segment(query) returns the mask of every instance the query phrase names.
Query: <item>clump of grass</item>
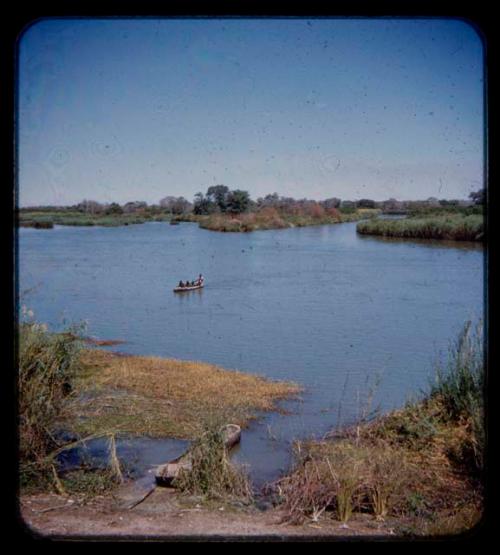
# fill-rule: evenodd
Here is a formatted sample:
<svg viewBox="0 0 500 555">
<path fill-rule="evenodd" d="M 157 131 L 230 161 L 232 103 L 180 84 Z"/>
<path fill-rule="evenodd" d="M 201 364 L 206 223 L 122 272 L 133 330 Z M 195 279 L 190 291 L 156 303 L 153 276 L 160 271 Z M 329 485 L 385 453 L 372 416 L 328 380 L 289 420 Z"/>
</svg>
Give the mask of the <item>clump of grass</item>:
<svg viewBox="0 0 500 555">
<path fill-rule="evenodd" d="M 276 485 L 286 512 L 286 520 L 293 523 L 299 523 L 308 518 L 316 522 L 324 511 L 332 511 L 345 526 L 354 512 L 371 512 L 382 520 L 387 514 L 396 492 L 397 486 L 402 480 L 405 463 L 390 446 L 360 444 L 355 441 L 341 440 L 333 442 L 313 442 L 301 446 L 296 469 L 291 475 L 280 480 Z"/>
<path fill-rule="evenodd" d="M 472 465 L 473 471 L 482 472 L 484 461 L 485 438 L 484 425 L 484 369 L 483 346 L 483 329 L 482 322 L 478 323 L 473 330 L 471 322 L 467 322 L 455 343 L 450 350 L 446 368 L 438 366 L 436 376 L 436 383 L 431 387 L 430 397 L 437 400 L 442 408 L 442 418 L 453 423 L 465 426 L 469 431 L 466 438 L 458 449 L 458 457 L 465 464 Z"/>
<path fill-rule="evenodd" d="M 180 472 L 179 477 L 175 479 L 175 487 L 185 493 L 202 496 L 206 499 L 232 500 L 236 499 L 248 501 L 252 499 L 252 491 L 248 478 L 241 468 L 237 468 L 231 464 L 224 440 L 223 430 L 219 418 L 204 423 L 204 432 L 195 440 L 190 450 L 191 456 L 191 468 Z"/>
<path fill-rule="evenodd" d="M 51 471 L 46 461 L 47 454 L 58 445 L 53 435 L 55 424 L 62 410 L 64 402 L 72 391 L 74 378 L 79 369 L 81 342 L 74 337 L 79 333 L 63 334 L 55 334 L 48 332 L 45 326 L 34 322 L 26 322 L 19 325 L 18 387 L 19 427 L 19 452 L 21 464 L 21 470 L 34 477 L 39 472 L 46 474 Z"/>
</svg>

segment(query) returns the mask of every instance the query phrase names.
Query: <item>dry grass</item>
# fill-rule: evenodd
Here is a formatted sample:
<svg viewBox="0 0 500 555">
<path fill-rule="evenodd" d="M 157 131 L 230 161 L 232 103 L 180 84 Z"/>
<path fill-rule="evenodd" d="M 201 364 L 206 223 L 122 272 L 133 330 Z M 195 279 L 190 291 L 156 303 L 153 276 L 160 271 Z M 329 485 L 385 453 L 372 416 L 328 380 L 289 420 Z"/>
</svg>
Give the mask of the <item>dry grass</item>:
<svg viewBox="0 0 500 555">
<path fill-rule="evenodd" d="M 191 468 L 187 470 L 181 470 L 180 474 L 175 480 L 175 486 L 183 492 L 190 495 L 201 495 L 204 499 L 237 500 L 250 502 L 252 498 L 252 491 L 249 480 L 243 468 L 235 466 L 230 462 L 224 438 L 222 421 L 215 421 L 205 423 L 205 429 L 194 442 L 191 448 Z"/>
<path fill-rule="evenodd" d="M 324 511 L 332 512 L 338 520 L 346 523 L 353 513 L 370 513 L 379 521 L 388 518 L 397 519 L 401 533 L 416 535 L 462 532 L 479 520 L 481 501 L 481 485 L 455 461 L 452 455 L 469 438 L 470 430 L 466 423 L 456 424 L 439 418 L 444 408 L 434 399 L 423 403 L 411 405 L 366 425 L 358 426 L 320 442 L 310 442 L 299 446 L 295 472 L 276 483 L 276 490 L 287 513 L 287 521 L 297 523 L 310 519 L 315 522 Z"/>
<path fill-rule="evenodd" d="M 86 369 L 77 384 L 79 394 L 68 409 L 67 417 L 73 421 L 73 426 L 79 433 L 120 432 L 153 436 L 172 436 L 192 439 L 202 430 L 205 417 L 219 417 L 243 426 L 259 411 L 275 410 L 275 401 L 299 393 L 299 387 L 294 384 L 282 382 L 274 382 L 258 376 L 227 370 L 211 364 L 141 356 L 122 356 L 98 350 L 85 350 L 82 359 Z"/>
</svg>

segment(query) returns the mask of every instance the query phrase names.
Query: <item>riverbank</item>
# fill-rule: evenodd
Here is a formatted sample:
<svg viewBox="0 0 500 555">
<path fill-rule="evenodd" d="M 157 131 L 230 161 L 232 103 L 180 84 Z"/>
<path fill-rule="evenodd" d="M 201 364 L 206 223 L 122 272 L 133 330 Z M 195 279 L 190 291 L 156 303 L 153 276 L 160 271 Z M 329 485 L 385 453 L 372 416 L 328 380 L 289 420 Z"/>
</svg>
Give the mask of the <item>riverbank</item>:
<svg viewBox="0 0 500 555">
<path fill-rule="evenodd" d="M 87 481 L 72 482 L 67 476 L 56 477 L 44 489 L 20 491 L 20 509 L 23 520 L 32 530 L 43 535 L 81 536 L 150 535 L 173 539 L 177 537 L 255 536 L 281 540 L 289 536 L 316 536 L 349 537 L 392 536 L 409 537 L 454 535 L 471 531 L 481 520 L 483 512 L 484 435 L 482 329 L 467 324 L 451 350 L 446 366 L 437 371 L 436 380 L 425 397 L 400 409 L 347 429 L 334 431 L 319 441 L 296 442 L 296 465 L 292 472 L 267 487 L 265 500 L 219 495 L 202 495 L 157 487 L 143 502 L 126 509 L 120 501 L 122 480 L 112 483 L 112 475 L 82 469 Z M 130 433 L 144 433 L 151 419 L 184 420 L 186 437 L 199 437 L 198 418 L 209 407 L 226 418 L 228 406 L 234 417 L 244 424 L 249 415 L 249 407 L 272 410 L 271 400 L 298 392 L 293 384 L 274 383 L 200 363 L 182 363 L 149 357 L 131 357 L 95 350 L 83 350 L 83 367 L 76 372 L 69 414 L 61 413 L 62 419 L 94 421 L 95 432 L 126 430 Z M 165 414 L 158 414 L 158 400 L 167 402 Z M 118 411 L 110 421 L 102 416 L 114 407 Z M 118 390 L 128 399 L 124 407 L 119 400 Z M 170 428 L 156 430 L 161 435 L 173 433 Z M 182 411 L 177 403 L 186 403 L 190 410 Z M 65 342 L 66 353 L 72 353 Z"/>
<path fill-rule="evenodd" d="M 484 240 L 484 219 L 482 215 L 476 214 L 451 213 L 443 214 L 437 213 L 433 215 L 417 215 L 400 219 L 375 219 L 358 223 L 356 232 L 360 234 L 382 236 L 382 237 L 432 239 L 460 241 L 474 241 L 478 242 Z"/>
<path fill-rule="evenodd" d="M 54 225 L 73 226 L 97 226 L 112 227 L 128 225 L 140 224 L 153 221 L 164 222 L 168 222 L 171 218 L 170 214 L 155 213 L 125 214 L 95 214 L 78 212 L 65 209 L 49 211 L 31 211 L 23 210 L 19 212 L 18 223 L 19 227 L 29 227 L 41 229 L 52 229 Z"/>
<path fill-rule="evenodd" d="M 183 361 L 153 357 L 125 355 L 86 347 L 77 328 L 63 333 L 50 333 L 42 323 L 21 323 L 19 330 L 19 418 L 21 487 L 28 491 L 88 490 L 89 494 L 112 488 L 123 479 L 120 462 L 116 458 L 115 437 L 134 437 L 196 439 L 209 425 L 231 423 L 244 427 L 259 414 L 268 411 L 278 411 L 277 401 L 297 395 L 302 388 L 293 383 L 273 381 L 259 376 L 222 368 L 208 363 Z M 59 455 L 92 439 L 107 437 L 112 464 L 109 469 L 80 469 L 69 475 L 60 475 Z"/>
<path fill-rule="evenodd" d="M 52 229 L 54 225 L 71 226 L 99 226 L 110 227 L 123 226 L 153 222 L 169 222 L 174 225 L 183 222 L 194 222 L 204 229 L 225 232 L 247 232 L 259 230 L 280 229 L 294 227 L 343 223 L 374 217 L 382 212 L 377 209 L 362 209 L 349 212 L 334 211 L 330 213 L 323 210 L 313 215 L 305 213 L 299 214 L 286 214 L 273 209 L 263 209 L 258 211 L 232 215 L 224 214 L 198 215 L 191 213 L 176 216 L 165 212 L 145 212 L 126 214 L 92 214 L 64 209 L 49 211 L 23 210 L 19 212 L 18 227 L 30 227 L 40 229 Z"/>
<path fill-rule="evenodd" d="M 321 225 L 329 225 L 357 221 L 362 219 L 373 218 L 382 212 L 378 209 L 358 209 L 354 211 L 344 213 L 335 209 L 332 213 L 321 211 L 313 215 L 304 213 L 300 214 L 292 214 L 281 212 L 272 208 L 266 208 L 256 212 L 252 212 L 233 215 L 226 214 L 196 215 L 192 214 L 173 218 L 172 222 L 180 222 L 185 221 L 198 223 L 200 228 L 222 232 L 249 232 L 263 230 L 280 229 Z"/>
</svg>

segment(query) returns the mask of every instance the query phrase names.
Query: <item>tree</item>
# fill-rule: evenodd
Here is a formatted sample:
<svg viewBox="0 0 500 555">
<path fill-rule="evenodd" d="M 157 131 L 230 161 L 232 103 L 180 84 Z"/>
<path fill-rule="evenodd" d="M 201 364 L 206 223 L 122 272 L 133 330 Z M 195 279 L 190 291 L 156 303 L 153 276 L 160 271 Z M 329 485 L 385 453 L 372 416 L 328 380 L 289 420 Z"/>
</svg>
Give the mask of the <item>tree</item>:
<svg viewBox="0 0 500 555">
<path fill-rule="evenodd" d="M 206 197 L 208 201 L 214 204 L 218 207 L 221 212 L 225 212 L 227 208 L 227 202 L 229 194 L 229 189 L 226 185 L 218 184 L 220 185 L 210 186 L 207 190 Z"/>
<path fill-rule="evenodd" d="M 376 208 L 376 204 L 374 200 L 368 199 L 361 199 L 357 201 L 357 206 L 360 208 Z"/>
<path fill-rule="evenodd" d="M 250 197 L 248 191 L 238 190 L 234 190 L 229 192 L 227 200 L 227 211 L 233 214 L 238 214 L 244 212 L 249 208 L 250 204 Z"/>
<path fill-rule="evenodd" d="M 475 205 L 480 205 L 484 204 L 485 198 L 485 189 L 483 188 L 469 194 L 469 198 L 472 200 Z"/>
<path fill-rule="evenodd" d="M 160 200 L 160 206 L 165 210 L 173 214 L 183 214 L 190 211 L 193 205 L 183 197 L 167 196 Z"/>
<path fill-rule="evenodd" d="M 324 207 L 324 208 L 328 210 L 328 209 L 335 208 L 335 209 L 339 208 L 341 203 L 341 199 L 335 197 L 331 197 L 324 200 L 319 203 Z"/>
<path fill-rule="evenodd" d="M 93 214 L 100 213 L 104 211 L 104 206 L 97 201 L 89 200 L 84 199 L 81 203 L 80 202 L 77 206 L 78 211 Z"/>
<path fill-rule="evenodd" d="M 216 209 L 216 205 L 207 198 L 201 192 L 195 193 L 193 210 L 194 214 L 201 215 L 205 215 L 213 213 Z"/>
<path fill-rule="evenodd" d="M 105 214 L 109 215 L 116 214 L 123 214 L 123 210 L 121 206 L 117 203 L 113 202 L 106 208 L 105 213 Z"/>
</svg>

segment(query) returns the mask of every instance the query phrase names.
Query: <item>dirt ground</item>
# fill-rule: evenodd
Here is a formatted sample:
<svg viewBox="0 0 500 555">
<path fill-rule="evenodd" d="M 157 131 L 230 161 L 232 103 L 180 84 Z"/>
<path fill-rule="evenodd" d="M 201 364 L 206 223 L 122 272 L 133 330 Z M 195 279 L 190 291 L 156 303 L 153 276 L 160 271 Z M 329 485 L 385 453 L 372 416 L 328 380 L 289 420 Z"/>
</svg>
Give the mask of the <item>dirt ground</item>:
<svg viewBox="0 0 500 555">
<path fill-rule="evenodd" d="M 389 523 L 375 521 L 372 516 L 359 516 L 343 528 L 340 522 L 324 516 L 316 523 L 310 522 L 300 525 L 281 524 L 283 514 L 275 508 L 260 510 L 254 507 L 206 506 L 192 501 L 188 505 L 174 490 L 166 488 L 156 488 L 144 501 L 132 508 L 124 508 L 117 496 L 104 496 L 85 502 L 81 499 L 53 494 L 24 495 L 19 498 L 19 517 L 27 532 L 37 538 L 48 538 L 60 540 L 103 538 L 113 540 L 121 539 L 183 541 L 236 540 L 265 541 L 324 540 L 338 540 L 355 536 L 359 539 L 375 537 L 390 538 L 394 533 Z"/>
</svg>

